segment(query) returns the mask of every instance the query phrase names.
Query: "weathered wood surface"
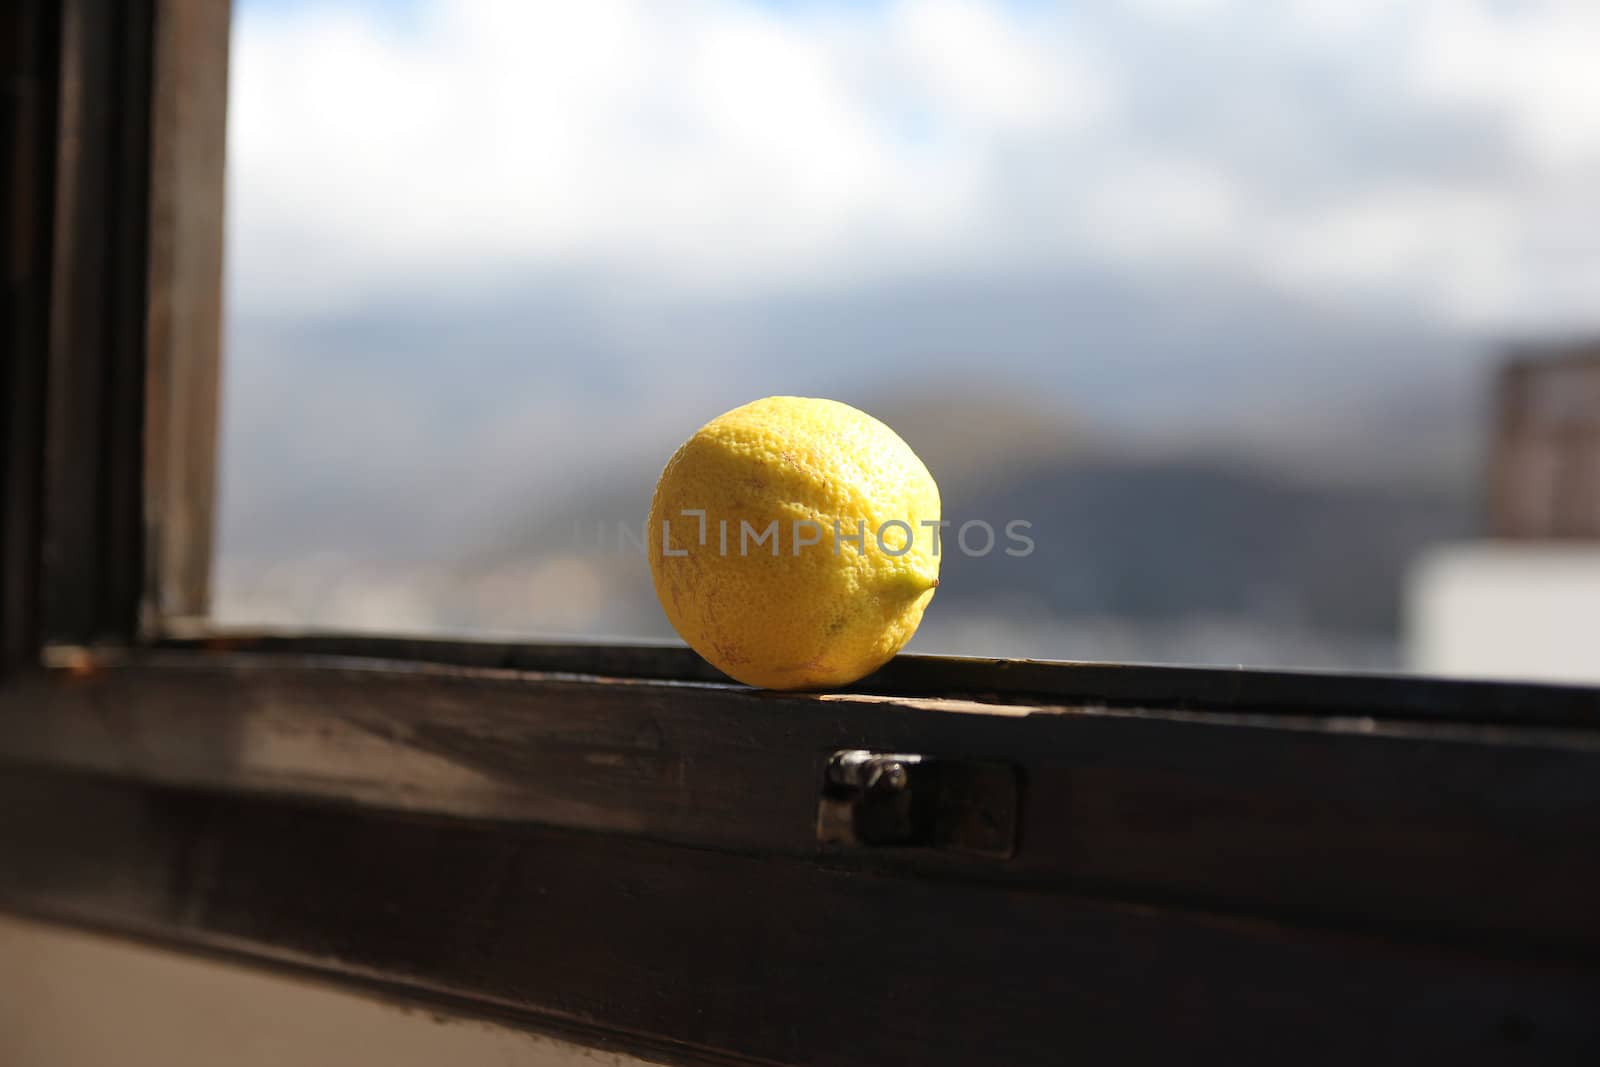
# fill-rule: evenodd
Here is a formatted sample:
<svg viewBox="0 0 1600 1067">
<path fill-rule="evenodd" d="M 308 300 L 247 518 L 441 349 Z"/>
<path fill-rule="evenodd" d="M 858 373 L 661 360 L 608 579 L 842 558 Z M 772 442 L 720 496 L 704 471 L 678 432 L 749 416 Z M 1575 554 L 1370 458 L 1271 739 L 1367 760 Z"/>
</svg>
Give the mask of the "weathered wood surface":
<svg viewBox="0 0 1600 1067">
<path fill-rule="evenodd" d="M 864 694 L 784 695 L 706 683 L 582 679 L 488 669 L 232 653 L 150 653 L 104 662 L 84 656 L 75 665 L 18 681 L 0 704 L 0 763 L 87 772 L 159 784 L 274 795 L 503 822 L 611 832 L 724 851 L 827 860 L 834 865 L 1044 888 L 1380 932 L 1420 941 L 1459 943 L 1594 960 L 1600 950 L 1600 732 L 1567 728 L 1454 725 L 1302 715 L 1249 715 L 1078 704 L 1030 705 Z M 1021 771 L 1020 844 L 1012 860 L 995 861 L 916 850 L 827 855 L 816 844 L 817 808 L 828 755 L 846 747 L 1011 763 Z"/>
<path fill-rule="evenodd" d="M 688 849 L 633 839 L 183 791 L 54 775 L 4 774 L 0 789 L 0 903 L 8 908 L 445 996 L 559 1025 L 649 1036 L 656 1055 L 699 1063 L 702 1049 L 764 1062 L 841 1064 L 1248 1063 L 1589 1063 L 1600 1044 L 1600 974 L 1563 963 L 1488 959 L 1451 950 L 1402 950 L 1375 940 L 1103 901 L 1058 892 L 858 873 L 778 858 Z"/>
<path fill-rule="evenodd" d="M 224 0 L 66 0 L 62 4 L 9 4 L 2 24 L 8 78 L 4 128 L 6 273 L 0 338 L 6 357 L 0 543 L 6 584 L 0 599 L 0 645 L 12 663 L 29 659 L 40 641 L 124 641 L 159 628 L 162 619 L 203 612 L 210 560 L 222 289 L 222 200 L 229 3 Z"/>
<path fill-rule="evenodd" d="M 139 497 L 144 355 L 150 5 L 71 0 L 60 6 L 58 107 L 52 205 L 52 268 L 44 404 L 44 446 L 39 571 L 40 630 L 46 639 L 88 640 L 131 636 L 140 592 L 142 520 Z"/>
<path fill-rule="evenodd" d="M 212 551 L 222 333 L 224 200 L 230 0 L 159 0 L 154 24 L 150 151 L 147 353 L 143 391 L 145 410 L 143 508 L 146 535 L 141 626 L 145 633 L 157 632 L 171 619 L 203 615 L 207 609 Z"/>
<path fill-rule="evenodd" d="M 0 5 L 0 162 L 0 254 L 4 265 L 0 275 L 0 674 L 32 658 L 37 644 L 38 553 L 42 476 L 44 391 L 47 365 L 53 242 L 50 222 L 56 149 L 57 33 L 55 5 L 45 0 L 14 0 Z"/>
<path fill-rule="evenodd" d="M 1385 675 L 936 656 L 901 654 L 874 674 L 851 686 L 851 692 L 1038 703 L 1070 702 L 1291 716 L 1309 715 L 1463 723 L 1566 726 L 1600 730 L 1600 687 L 1591 687 Z M 447 666 L 673 681 L 726 682 L 731 681 L 686 647 L 670 645 L 478 641 L 331 633 L 229 631 L 202 625 L 185 627 L 191 636 L 167 635 L 157 646 L 174 651 L 252 652 L 323 658 L 399 661 Z"/>
</svg>

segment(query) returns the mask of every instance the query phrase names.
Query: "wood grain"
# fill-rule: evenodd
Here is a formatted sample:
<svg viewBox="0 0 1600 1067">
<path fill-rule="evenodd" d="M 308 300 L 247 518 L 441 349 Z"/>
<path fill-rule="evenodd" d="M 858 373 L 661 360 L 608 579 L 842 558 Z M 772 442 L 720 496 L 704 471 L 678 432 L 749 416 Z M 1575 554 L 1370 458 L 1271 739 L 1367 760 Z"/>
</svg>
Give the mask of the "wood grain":
<svg viewBox="0 0 1600 1067">
<path fill-rule="evenodd" d="M 56 6 L 43 0 L 13 0 L 0 8 L 0 162 L 4 192 L 0 200 L 0 254 L 5 258 L 0 284 L 0 501 L 0 676 L 34 656 L 38 643 L 37 610 L 42 476 L 44 391 L 49 346 L 52 192 L 56 143 L 58 28 Z"/>
<path fill-rule="evenodd" d="M 140 586 L 141 519 L 139 497 L 145 275 L 150 12 L 148 3 L 68 0 L 60 8 L 58 105 L 53 185 L 51 306 L 45 391 L 39 586 L 40 630 L 46 640 L 124 639 L 133 632 Z"/>
<path fill-rule="evenodd" d="M 7 6 L 3 24 L 7 72 L 3 143 L 6 159 L 6 281 L 0 337 L 6 345 L 4 468 L 0 637 L 7 662 L 26 662 L 43 642 L 129 641 L 158 627 L 159 617 L 203 611 L 210 558 L 220 327 L 223 163 L 229 6 L 226 0 L 70 0 L 51 6 L 29 2 Z"/>
<path fill-rule="evenodd" d="M 147 353 L 144 384 L 146 432 L 144 447 L 143 512 L 146 526 L 141 627 L 145 634 L 158 632 L 167 620 L 206 613 L 212 550 L 222 333 L 224 199 L 230 0 L 158 0 L 156 7 L 151 106 Z"/>
<path fill-rule="evenodd" d="M 535 1026 L 548 1024 L 648 1038 L 667 1059 L 851 1065 L 1229 1062 L 1233 1063 L 1589 1063 L 1600 1044 L 1600 974 L 1563 964 L 1504 961 L 1455 951 L 1400 951 L 1379 941 L 1088 899 L 1068 893 L 865 874 L 779 858 L 725 854 L 618 837 L 417 817 L 54 776 L 0 776 L 1 900 L 5 907 L 363 981 L 495 1006 Z"/>
<path fill-rule="evenodd" d="M 855 693 L 1033 703 L 1089 703 L 1108 706 L 1156 706 L 1253 715 L 1340 716 L 1379 720 L 1600 728 L 1600 688 L 1591 687 L 1383 675 L 940 656 L 900 654 L 875 673 L 848 688 Z M 686 682 L 731 682 L 692 651 L 680 645 L 474 641 L 350 633 L 263 632 L 190 624 L 154 643 L 173 651 L 254 652 L 299 656 Z"/>
<path fill-rule="evenodd" d="M 1600 957 L 1600 731 L 1492 726 L 1072 704 L 1024 705 L 851 694 L 773 694 L 725 685 L 563 677 L 493 669 L 231 653 L 148 653 L 108 660 L 87 656 L 13 684 L 0 706 L 0 762 L 211 790 L 252 793 L 472 819 L 614 833 L 706 849 L 820 860 L 838 867 L 1033 887 L 1382 933 L 1414 941 L 1585 959 Z M 836 853 L 817 845 L 816 811 L 829 754 L 848 747 L 1007 763 L 1023 781 L 1018 849 L 1010 861 L 893 848 Z"/>
</svg>

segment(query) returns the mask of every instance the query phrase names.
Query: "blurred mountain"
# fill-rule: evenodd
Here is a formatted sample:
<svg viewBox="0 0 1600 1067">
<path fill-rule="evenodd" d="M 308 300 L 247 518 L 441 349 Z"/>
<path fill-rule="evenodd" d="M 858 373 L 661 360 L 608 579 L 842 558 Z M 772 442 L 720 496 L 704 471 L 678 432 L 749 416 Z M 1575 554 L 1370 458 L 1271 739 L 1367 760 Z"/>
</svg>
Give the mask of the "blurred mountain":
<svg viewBox="0 0 1600 1067">
<path fill-rule="evenodd" d="M 1392 641 L 1398 632 L 1402 578 L 1412 558 L 1429 543 L 1472 534 L 1475 498 L 1464 483 L 1364 485 L 1291 475 L 1230 457 L 1183 452 L 1162 456 L 1122 448 L 1112 436 L 1093 437 L 1033 402 L 976 387 L 968 393 L 920 390 L 876 407 L 923 456 L 940 481 L 947 520 L 938 611 L 947 616 L 1008 616 L 1020 620 L 1121 619 L 1133 625 L 1167 625 L 1230 618 L 1344 640 Z M 586 583 L 603 589 L 579 625 L 643 636 L 667 635 L 638 548 L 656 470 L 631 467 L 550 506 L 506 517 L 496 537 L 452 565 L 461 589 L 474 589 L 559 559 Z M 994 547 L 979 559 L 962 552 L 958 533 L 968 520 L 981 520 L 994 531 Z M 518 619 L 558 621 L 564 608 L 536 612 L 526 600 L 493 624 L 514 629 Z M 1006 525 L 1017 519 L 1034 546 L 1025 558 L 1006 554 Z M 966 541 L 976 552 L 989 538 L 977 525 Z M 456 626 L 472 622 L 472 609 L 451 612 Z"/>
<path fill-rule="evenodd" d="M 862 407 L 897 429 L 940 480 L 948 519 L 1028 520 L 1036 547 L 1029 558 L 945 556 L 944 582 L 926 631 L 940 650 L 1185 659 L 1381 664 L 1396 635 L 1402 573 L 1422 545 L 1472 532 L 1484 348 L 1385 310 L 1335 312 L 1227 279 L 1125 279 L 1057 274 L 1043 279 L 926 279 L 861 291 L 790 293 L 758 300 L 666 302 L 579 286 L 489 290 L 468 304 L 385 307 L 340 322 L 234 323 L 225 422 L 218 613 L 234 621 L 462 632 L 669 637 L 640 554 L 618 531 L 641 529 L 653 484 L 671 450 L 709 416 L 760 395 L 827 395 Z"/>
<path fill-rule="evenodd" d="M 951 379 L 913 384 L 902 390 L 886 392 L 864 409 L 896 431 L 910 445 L 934 475 L 944 498 L 967 492 L 1001 472 L 1057 462 L 1095 452 L 1095 432 L 1062 407 L 980 380 L 965 382 Z"/>
<path fill-rule="evenodd" d="M 221 551 L 264 562 L 328 550 L 434 560 L 468 551 L 523 500 L 547 504 L 621 477 L 652 480 L 672 448 L 706 418 L 755 397 L 775 393 L 832 396 L 882 416 L 926 452 L 953 485 L 988 463 L 1017 463 L 1110 435 L 1124 448 L 1168 455 L 1197 449 L 1304 477 L 1353 483 L 1460 481 L 1473 471 L 1485 346 L 1387 308 L 1328 308 L 1240 279 L 1186 276 L 1123 277 L 1061 269 L 1026 277 L 962 276 L 740 298 L 643 293 L 601 280 L 542 276 L 499 280 L 468 296 L 418 296 L 330 320 L 237 320 L 230 324 L 224 420 Z M 936 422 L 954 443 L 921 428 Z"/>
<path fill-rule="evenodd" d="M 1001 537 L 994 551 L 975 559 L 955 548 L 944 555 L 940 596 L 945 610 L 979 609 L 1000 599 L 1032 615 L 1113 617 L 1151 621 L 1209 617 L 1246 618 L 1348 635 L 1392 636 L 1398 632 L 1402 579 L 1412 559 L 1428 543 L 1467 536 L 1474 529 L 1473 499 L 1460 492 L 1319 484 L 1207 458 L 1132 459 L 1103 456 L 994 472 L 992 479 L 946 501 L 953 532 L 971 518 L 989 522 Z M 1005 523 L 1023 519 L 1034 549 L 1025 559 L 1006 555 Z M 968 542 L 977 549 L 987 541 L 981 528 L 974 528 Z"/>
<path fill-rule="evenodd" d="M 941 480 L 946 519 L 941 589 L 918 647 L 972 653 L 1336 666 L 1392 666 L 1403 574 L 1424 545 L 1473 533 L 1474 498 L 1460 486 L 1355 485 L 1294 477 L 1229 458 L 1178 453 L 1157 458 L 1060 428 L 1019 402 L 1010 406 L 991 396 L 994 406 L 979 424 L 956 418 L 900 419 L 901 426 Z M 237 620 L 461 633 L 672 638 L 652 592 L 641 544 L 655 469 L 629 464 L 574 494 L 513 505 L 472 550 L 430 562 L 317 557 L 267 568 L 223 567 L 221 613 Z M 962 552 L 959 531 L 968 520 L 983 520 L 995 533 L 994 547 L 979 558 Z M 1006 526 L 1018 519 L 1033 548 L 1024 558 L 1007 554 Z M 965 541 L 976 552 L 989 540 L 977 526 Z"/>
</svg>

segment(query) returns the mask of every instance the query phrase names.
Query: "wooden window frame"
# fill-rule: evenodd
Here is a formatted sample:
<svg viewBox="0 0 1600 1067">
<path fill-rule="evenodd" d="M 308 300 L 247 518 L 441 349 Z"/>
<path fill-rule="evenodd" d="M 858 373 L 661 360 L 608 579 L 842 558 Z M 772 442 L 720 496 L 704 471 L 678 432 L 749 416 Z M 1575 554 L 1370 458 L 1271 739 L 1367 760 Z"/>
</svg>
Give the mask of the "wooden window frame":
<svg viewBox="0 0 1600 1067">
<path fill-rule="evenodd" d="M 2 148 L 12 182 L 6 225 L 6 391 L 0 573 L 0 909 L 276 968 L 674 1063 L 1170 1062 L 1174 1055 L 1251 1062 L 1490 1062 L 1577 1057 L 1600 1041 L 1600 690 L 1355 676 L 903 656 L 847 693 L 773 694 L 732 685 L 683 648 L 210 632 L 204 625 L 217 405 L 228 5 L 200 0 L 24 0 L 1 13 L 0 40 L 15 40 Z M 835 755 L 847 749 L 920 756 L 954 771 L 1000 767 L 1010 792 L 955 801 L 1007 828 L 1003 850 L 843 841 L 822 832 L 826 803 L 838 804 Z"/>
</svg>

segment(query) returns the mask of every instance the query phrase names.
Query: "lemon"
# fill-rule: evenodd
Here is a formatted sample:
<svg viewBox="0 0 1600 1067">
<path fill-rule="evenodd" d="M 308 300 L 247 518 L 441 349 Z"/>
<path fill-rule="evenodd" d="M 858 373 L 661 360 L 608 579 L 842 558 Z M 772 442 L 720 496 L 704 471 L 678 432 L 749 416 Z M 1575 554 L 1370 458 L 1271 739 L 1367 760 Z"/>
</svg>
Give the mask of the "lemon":
<svg viewBox="0 0 1600 1067">
<path fill-rule="evenodd" d="M 940 499 L 934 479 L 912 449 L 885 424 L 846 404 L 824 399 L 774 395 L 729 411 L 701 427 L 670 458 L 655 489 L 647 529 L 649 559 L 657 597 L 676 632 L 699 654 L 730 677 L 753 686 L 778 689 L 835 687 L 853 682 L 888 661 L 913 635 L 938 583 Z"/>
</svg>

